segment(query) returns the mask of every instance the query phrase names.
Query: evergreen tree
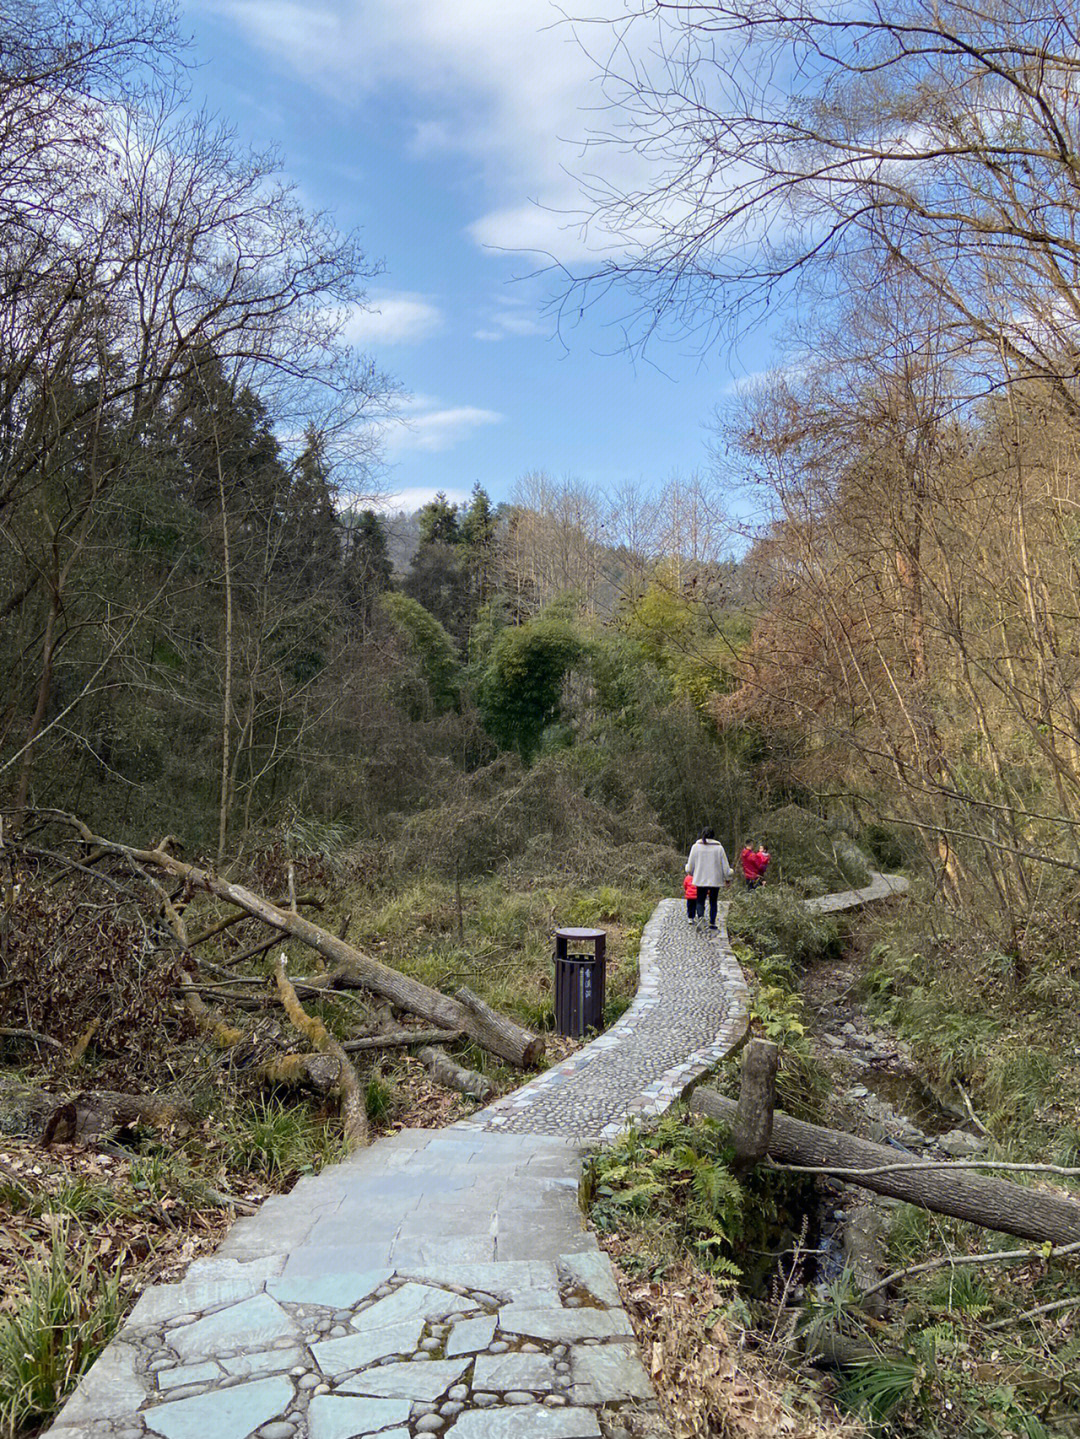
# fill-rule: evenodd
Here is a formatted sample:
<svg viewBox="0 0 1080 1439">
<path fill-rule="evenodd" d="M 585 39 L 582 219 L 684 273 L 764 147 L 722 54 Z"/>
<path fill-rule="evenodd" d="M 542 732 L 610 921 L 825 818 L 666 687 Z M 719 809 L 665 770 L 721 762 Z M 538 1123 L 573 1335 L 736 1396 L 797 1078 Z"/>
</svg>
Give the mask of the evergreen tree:
<svg viewBox="0 0 1080 1439">
<path fill-rule="evenodd" d="M 375 511 L 369 508 L 347 517 L 345 524 L 344 591 L 346 603 L 359 618 L 365 629 L 370 626 L 375 602 L 391 586 L 392 572 L 384 524 Z"/>
<path fill-rule="evenodd" d="M 461 541 L 466 551 L 466 560 L 470 589 L 470 624 L 474 621 L 479 610 L 491 597 L 494 590 L 494 573 L 497 523 L 494 507 L 484 488 L 477 482 L 473 487 L 470 505 L 463 515 L 460 525 Z"/>
<path fill-rule="evenodd" d="M 450 504 L 444 492 L 439 491 L 433 501 L 421 508 L 418 514 L 420 545 L 436 544 L 455 545 L 460 542 L 461 534 L 459 526 L 457 506 Z"/>
<path fill-rule="evenodd" d="M 435 499 L 418 512 L 419 541 L 403 586 L 405 592 L 439 621 L 442 626 L 462 644 L 466 642 L 470 620 L 469 581 L 466 550 L 463 546 L 457 507 L 449 503 L 444 493 L 439 491 Z"/>
</svg>

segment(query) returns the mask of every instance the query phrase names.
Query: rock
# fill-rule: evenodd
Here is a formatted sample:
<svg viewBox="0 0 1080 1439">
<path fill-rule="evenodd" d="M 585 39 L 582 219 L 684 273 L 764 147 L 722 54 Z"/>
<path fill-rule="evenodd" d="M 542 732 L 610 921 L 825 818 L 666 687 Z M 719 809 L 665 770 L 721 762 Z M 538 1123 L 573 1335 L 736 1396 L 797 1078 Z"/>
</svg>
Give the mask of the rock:
<svg viewBox="0 0 1080 1439">
<path fill-rule="evenodd" d="M 985 1140 L 957 1128 L 937 1137 L 937 1144 L 954 1158 L 968 1158 L 983 1151 L 986 1146 Z"/>
<path fill-rule="evenodd" d="M 439 1414 L 428 1414 L 420 1418 L 415 1425 L 415 1433 L 420 1434 L 433 1434 L 440 1433 L 445 1426 L 445 1421 Z"/>
<path fill-rule="evenodd" d="M 827 1033 L 823 1035 L 824 1043 L 830 1046 L 837 1049 L 843 1048 L 845 1044 L 845 1040 L 839 1036 Z"/>
</svg>

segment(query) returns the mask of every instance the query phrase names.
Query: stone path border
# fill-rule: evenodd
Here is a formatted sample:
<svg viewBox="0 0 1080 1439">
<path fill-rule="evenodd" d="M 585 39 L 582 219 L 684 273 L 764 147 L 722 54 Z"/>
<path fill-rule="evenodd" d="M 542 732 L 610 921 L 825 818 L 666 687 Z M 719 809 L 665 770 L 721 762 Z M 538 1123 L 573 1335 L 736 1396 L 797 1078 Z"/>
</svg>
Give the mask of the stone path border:
<svg viewBox="0 0 1080 1439">
<path fill-rule="evenodd" d="M 237 1221 L 216 1254 L 193 1264 L 181 1282 L 149 1289 L 58 1416 L 49 1439 L 501 1439 L 631 1439 L 665 1433 L 609 1263 L 585 1225 L 577 1200 L 584 1142 L 607 1141 L 636 1118 L 660 1113 L 745 1036 L 749 996 L 722 927 L 711 933 L 689 926 L 679 901 L 662 901 L 642 935 L 640 992 L 621 1022 L 569 1060 L 468 1121 L 437 1131 L 406 1131 L 371 1146 L 263 1204 L 256 1215 Z M 830 913 L 898 892 L 905 884 L 875 874 L 869 887 L 811 903 Z"/>
</svg>

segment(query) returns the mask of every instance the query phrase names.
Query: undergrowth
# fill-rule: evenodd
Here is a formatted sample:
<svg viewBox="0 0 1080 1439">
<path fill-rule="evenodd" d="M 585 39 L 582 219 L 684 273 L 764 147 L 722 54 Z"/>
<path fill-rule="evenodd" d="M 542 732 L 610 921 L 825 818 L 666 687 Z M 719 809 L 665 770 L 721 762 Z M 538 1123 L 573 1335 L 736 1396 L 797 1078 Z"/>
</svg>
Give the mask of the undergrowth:
<svg viewBox="0 0 1080 1439">
<path fill-rule="evenodd" d="M 520 888 L 502 875 L 460 884 L 432 877 L 414 877 L 393 892 L 369 888 L 348 890 L 335 898 L 335 910 L 353 915 L 350 938 L 384 962 L 447 993 L 464 984 L 488 1003 L 533 1029 L 546 1030 L 553 1026 L 552 964 L 553 930 L 564 925 L 606 929 L 608 959 L 606 1024 L 613 1023 L 633 999 L 637 989 L 637 953 L 641 932 L 663 890 L 659 883 L 624 886 L 613 884 L 582 885 L 534 883 Z M 321 921 L 332 928 L 333 915 Z"/>
<path fill-rule="evenodd" d="M 122 1311 L 119 1270 L 104 1269 L 88 1244 L 76 1256 L 68 1223 L 57 1221 L 47 1253 L 41 1261 L 21 1261 L 20 1301 L 15 1311 L 0 1318 L 0 1437 L 12 1439 L 22 1430 L 49 1418 L 109 1341 L 119 1324 Z"/>
<path fill-rule="evenodd" d="M 1038 944 L 1028 939 L 1009 952 L 970 915 L 961 920 L 915 897 L 900 910 L 865 915 L 855 935 L 863 960 L 861 994 L 867 1012 L 906 1041 L 917 1072 L 928 1079 L 942 1102 L 961 1114 L 967 1105 L 987 1131 L 987 1159 L 1076 1165 L 1080 1159 L 1080 1067 L 1073 1012 L 1062 1008 L 1061 976 L 1077 972 L 1077 928 L 1066 915 L 1038 920 Z M 840 1397 L 887 1435 L 926 1439 L 979 1439 L 1008 1435 L 1031 1439 L 1074 1439 L 1080 1432 L 1080 1263 L 1074 1257 L 1049 1262 L 1038 1256 L 1022 1262 L 944 1266 L 900 1281 L 886 1323 L 867 1320 L 850 1294 L 832 1296 L 846 1326 L 879 1355 L 849 1369 Z M 894 1210 L 889 1237 L 889 1264 L 898 1269 L 936 1259 L 1026 1248 L 1024 1241 L 903 1204 Z M 1075 1178 L 1010 1172 L 1002 1177 L 1019 1184 L 1048 1184 L 1078 1193 Z"/>
</svg>

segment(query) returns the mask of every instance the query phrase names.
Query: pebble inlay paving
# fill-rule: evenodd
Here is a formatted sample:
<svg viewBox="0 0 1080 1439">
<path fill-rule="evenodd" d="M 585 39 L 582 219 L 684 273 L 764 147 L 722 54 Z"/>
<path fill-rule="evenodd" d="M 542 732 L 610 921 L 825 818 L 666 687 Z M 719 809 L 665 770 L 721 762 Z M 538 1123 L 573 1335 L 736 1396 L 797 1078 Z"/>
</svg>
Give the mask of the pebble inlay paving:
<svg viewBox="0 0 1080 1439">
<path fill-rule="evenodd" d="M 608 1260 L 583 1226 L 577 1196 L 583 1142 L 610 1139 L 631 1119 L 660 1112 L 743 1038 L 748 996 L 722 927 L 713 933 L 691 929 L 677 901 L 663 901 L 645 930 L 641 951 L 641 985 L 635 1005 L 612 1031 L 510 1097 L 447 1130 L 403 1132 L 358 1153 L 236 1223 L 216 1255 L 193 1264 L 182 1282 L 150 1289 L 60 1413 L 49 1439 L 397 1439 L 615 1439 L 664 1433 Z M 833 910 L 896 891 L 877 875 L 869 891 L 831 897 Z"/>
</svg>

